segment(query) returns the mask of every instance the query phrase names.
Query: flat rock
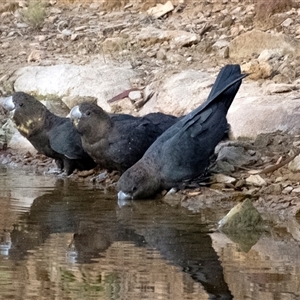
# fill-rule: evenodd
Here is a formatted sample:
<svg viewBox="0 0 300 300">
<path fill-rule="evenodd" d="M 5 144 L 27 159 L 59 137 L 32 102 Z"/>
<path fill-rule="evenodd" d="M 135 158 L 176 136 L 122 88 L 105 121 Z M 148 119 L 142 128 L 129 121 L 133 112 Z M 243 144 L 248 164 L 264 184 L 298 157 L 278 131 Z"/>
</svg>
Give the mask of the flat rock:
<svg viewBox="0 0 300 300">
<path fill-rule="evenodd" d="M 137 90 L 135 91 L 131 91 L 128 95 L 129 99 L 133 101 L 138 101 L 136 100 L 142 99 L 143 96 L 141 91 Z"/>
<path fill-rule="evenodd" d="M 159 18 L 163 16 L 167 13 L 173 10 L 174 8 L 174 7 L 171 1 L 168 1 L 164 4 L 160 4 L 159 2 L 156 6 L 149 9 L 147 10 L 148 14 L 149 14 L 155 18 Z"/>
<path fill-rule="evenodd" d="M 279 49 L 285 53 L 295 53 L 299 52 L 298 45 L 287 36 L 283 34 L 268 33 L 258 30 L 253 30 L 240 35 L 231 41 L 229 46 L 230 58 L 242 58 L 251 57 L 254 55 L 259 55 L 263 50 L 268 49 Z"/>
<path fill-rule="evenodd" d="M 264 89 L 264 93 L 269 94 L 275 94 L 286 93 L 290 92 L 294 90 L 297 90 L 297 87 L 293 84 L 288 84 L 280 83 L 282 84 L 269 83 L 271 84 L 266 85 Z"/>
<path fill-rule="evenodd" d="M 260 54 L 258 58 L 258 61 L 267 61 L 271 59 L 280 59 L 283 55 L 283 50 L 281 49 L 264 49 Z"/>
<path fill-rule="evenodd" d="M 139 34 L 137 35 L 136 39 L 140 41 L 142 41 L 150 45 L 156 43 L 166 41 L 170 41 L 173 46 L 173 47 L 178 46 L 178 47 L 187 46 L 194 44 L 199 42 L 199 38 L 197 34 L 188 32 L 183 30 L 164 30 L 153 27 L 145 27 L 147 28 L 142 28 Z"/>
<path fill-rule="evenodd" d="M 228 121 L 231 126 L 231 133 L 233 138 L 243 137 L 256 138 L 258 134 L 278 131 L 289 132 L 292 134 L 299 133 L 300 127 L 298 109 L 300 102 L 296 85 L 292 85 L 272 84 L 272 91 L 281 91 L 289 89 L 282 98 L 281 93 L 267 94 L 265 85 L 261 86 L 258 82 L 255 82 L 246 78 L 243 82 L 228 112 L 227 117 Z M 190 69 L 170 76 L 161 81 L 151 83 L 148 88 L 153 91 L 157 91 L 153 97 L 143 106 L 139 113 L 143 115 L 154 111 L 158 111 L 179 116 L 188 113 L 206 100 L 215 79 L 215 76 L 209 73 Z"/>
<path fill-rule="evenodd" d="M 256 186 L 261 187 L 266 185 L 267 184 L 265 180 L 259 175 L 258 174 L 256 175 L 250 175 L 247 179 L 246 177 L 246 182 L 247 184 Z"/>
<path fill-rule="evenodd" d="M 154 111 L 160 111 L 171 114 L 180 115 L 186 114 L 198 106 L 204 101 L 205 101 L 210 91 L 212 85 L 215 79 L 212 75 L 205 72 L 190 69 L 171 76 L 164 80 L 162 84 L 153 89 L 158 91 L 144 106 L 140 112 L 142 115 Z"/>
<path fill-rule="evenodd" d="M 219 183 L 232 184 L 236 182 L 236 178 L 222 174 L 215 174 L 213 177 L 214 180 Z"/>
<path fill-rule="evenodd" d="M 16 79 L 14 86 L 15 91 L 21 91 L 40 96 L 54 95 L 59 98 L 68 97 L 97 97 L 97 104 L 107 111 L 111 110 L 110 106 L 107 102 L 107 100 L 127 89 L 131 88 L 130 79 L 140 74 L 133 70 L 129 64 L 118 66 L 96 62 L 85 65 L 64 64 L 51 66 L 32 66 L 21 68 L 15 73 Z M 71 108 L 73 103 L 67 102 L 66 104 Z"/>
<path fill-rule="evenodd" d="M 258 86 L 260 84 L 252 82 L 248 83 L 245 79 L 240 89 L 228 112 L 227 117 L 228 121 L 231 126 L 231 130 L 233 138 L 244 137 L 255 138 L 260 133 L 267 133 L 279 131 L 288 132 L 291 134 L 296 134 L 300 131 L 299 114 L 298 110 L 300 103 L 299 95 L 298 91 L 293 91 L 284 94 L 284 98 L 281 94 L 275 93 L 277 94 L 265 95 L 263 87 Z"/>
</svg>

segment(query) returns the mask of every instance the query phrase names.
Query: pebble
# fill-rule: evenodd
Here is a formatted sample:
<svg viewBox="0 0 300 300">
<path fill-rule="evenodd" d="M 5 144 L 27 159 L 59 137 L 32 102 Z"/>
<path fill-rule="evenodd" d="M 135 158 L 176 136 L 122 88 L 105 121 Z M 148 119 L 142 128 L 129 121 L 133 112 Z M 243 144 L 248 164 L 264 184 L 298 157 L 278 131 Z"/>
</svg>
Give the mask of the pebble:
<svg viewBox="0 0 300 300">
<path fill-rule="evenodd" d="M 289 186 L 285 187 L 282 191 L 282 194 L 289 194 L 293 191 L 293 187 Z"/>
<path fill-rule="evenodd" d="M 300 193 L 300 187 L 294 189 L 293 188 L 292 193 Z"/>
<path fill-rule="evenodd" d="M 56 15 L 54 16 L 50 16 L 48 17 L 48 21 L 53 24 L 54 23 L 58 20 L 58 16 Z"/>
<path fill-rule="evenodd" d="M 293 22 L 294 22 L 293 19 L 289 18 L 288 18 L 282 23 L 280 24 L 284 27 L 290 27 Z"/>
<path fill-rule="evenodd" d="M 246 182 L 247 184 L 256 186 L 261 187 L 266 185 L 267 184 L 265 180 L 259 175 L 250 175 L 247 179 L 246 177 Z"/>
<path fill-rule="evenodd" d="M 214 180 L 216 180 L 216 182 L 221 183 L 227 183 L 225 184 L 229 183 L 233 184 L 234 183 L 237 181 L 236 178 L 222 174 L 215 174 L 213 177 Z"/>
<path fill-rule="evenodd" d="M 9 42 L 4 42 L 1 46 L 1 48 L 6 49 L 8 49 L 10 46 Z"/>
<path fill-rule="evenodd" d="M 140 91 L 131 91 L 128 95 L 128 97 L 131 99 L 129 100 L 136 101 L 142 98 L 142 92 Z"/>
</svg>

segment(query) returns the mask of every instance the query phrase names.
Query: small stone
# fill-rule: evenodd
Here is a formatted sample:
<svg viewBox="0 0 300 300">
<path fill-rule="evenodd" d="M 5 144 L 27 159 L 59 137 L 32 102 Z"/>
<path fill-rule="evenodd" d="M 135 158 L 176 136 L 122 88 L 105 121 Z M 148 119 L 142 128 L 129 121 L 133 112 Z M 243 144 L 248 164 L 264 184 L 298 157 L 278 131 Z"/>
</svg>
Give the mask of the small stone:
<svg viewBox="0 0 300 300">
<path fill-rule="evenodd" d="M 227 145 L 222 146 L 218 152 L 218 154 L 217 161 L 222 160 L 222 161 L 226 161 L 232 165 L 242 167 L 240 166 L 245 166 L 255 162 L 257 161 L 257 157 L 249 154 L 242 146 L 236 146 L 238 147 Z"/>
<path fill-rule="evenodd" d="M 14 35 L 15 33 L 15 31 L 10 31 L 7 35 L 7 37 L 10 37 Z"/>
<path fill-rule="evenodd" d="M 156 54 L 156 58 L 160 60 L 164 60 L 166 57 L 166 51 L 163 49 L 159 49 L 161 50 L 158 50 Z"/>
<path fill-rule="evenodd" d="M 25 6 L 26 8 L 28 4 L 27 1 L 19 1 L 18 3 L 19 7 L 24 8 Z"/>
<path fill-rule="evenodd" d="M 215 2 L 212 9 L 212 13 L 216 13 L 221 11 L 223 10 L 223 6 L 222 3 L 218 3 L 216 0 L 216 4 Z"/>
<path fill-rule="evenodd" d="M 225 48 L 229 46 L 229 42 L 227 40 L 223 39 L 220 39 L 216 41 L 212 46 L 213 49 L 220 49 Z"/>
<path fill-rule="evenodd" d="M 63 35 L 68 36 L 72 35 L 72 31 L 68 29 L 63 29 L 61 32 Z"/>
<path fill-rule="evenodd" d="M 51 14 L 57 15 L 62 13 L 62 10 L 56 7 L 52 7 L 50 11 Z"/>
<path fill-rule="evenodd" d="M 72 34 L 71 35 L 71 41 L 74 41 L 78 38 L 78 34 L 74 33 Z"/>
<path fill-rule="evenodd" d="M 298 141 L 294 141 L 293 144 L 294 147 L 299 147 L 300 145 L 300 140 Z"/>
<path fill-rule="evenodd" d="M 288 169 L 293 172 L 299 172 L 300 170 L 300 155 L 296 156 L 288 165 Z"/>
<path fill-rule="evenodd" d="M 227 47 L 220 49 L 218 52 L 218 56 L 222 58 L 229 58 L 229 47 Z"/>
<path fill-rule="evenodd" d="M 241 179 L 237 181 L 235 185 L 235 188 L 238 189 L 239 189 L 246 185 L 246 181 L 243 179 Z"/>
<path fill-rule="evenodd" d="M 142 92 L 140 91 L 131 91 L 128 95 L 129 99 L 133 101 L 136 101 L 141 99 L 142 97 Z"/>
<path fill-rule="evenodd" d="M 174 48 L 174 45 L 176 48 L 181 47 L 186 47 L 190 46 L 199 42 L 199 38 L 196 34 L 190 33 L 186 32 L 188 33 L 181 33 L 180 35 L 176 36 L 172 39 L 171 44 Z"/>
<path fill-rule="evenodd" d="M 274 58 L 279 59 L 283 56 L 283 51 L 279 49 L 280 50 L 272 49 L 264 49 L 260 54 L 258 58 L 258 61 L 262 62 L 263 61 L 267 61 Z"/>
<path fill-rule="evenodd" d="M 245 201 L 234 206 L 224 218 L 218 222 L 218 228 L 224 231 L 231 231 L 239 232 L 244 230 L 248 231 L 249 230 L 258 230 L 264 228 L 264 222 L 259 212 L 253 205 L 250 199 L 246 199 Z"/>
<path fill-rule="evenodd" d="M 18 23 L 16 24 L 17 28 L 26 28 L 29 26 L 25 23 Z"/>
<path fill-rule="evenodd" d="M 76 27 L 75 28 L 74 30 L 77 31 L 82 31 L 88 28 L 88 26 L 85 25 Z"/>
<path fill-rule="evenodd" d="M 184 59 L 183 58 L 180 54 L 170 52 L 169 51 L 166 55 L 167 60 L 171 62 L 172 63 L 180 62 Z"/>
<path fill-rule="evenodd" d="M 54 23 L 58 20 L 58 16 L 56 15 L 54 16 L 50 16 L 48 17 L 48 21 L 53 24 Z"/>
<path fill-rule="evenodd" d="M 239 6 L 235 8 L 231 11 L 232 16 L 233 15 L 238 15 L 245 9 L 240 6 Z"/>
<path fill-rule="evenodd" d="M 222 190 L 227 186 L 223 183 L 214 183 L 210 185 L 211 190 L 212 189 L 218 190 Z"/>
<path fill-rule="evenodd" d="M 236 182 L 236 178 L 231 177 L 226 175 L 220 174 L 215 174 L 213 177 L 214 180 L 219 183 L 230 183 L 232 184 Z"/>
<path fill-rule="evenodd" d="M 293 187 L 289 186 L 285 187 L 282 191 L 282 194 L 289 194 L 293 191 Z"/>
<path fill-rule="evenodd" d="M 44 51 L 36 50 L 32 50 L 27 59 L 27 61 L 28 63 L 34 61 L 34 62 L 39 61 L 37 62 L 43 61 L 41 60 L 45 58 L 45 53 Z"/>
<path fill-rule="evenodd" d="M 300 187 L 294 189 L 293 188 L 292 193 L 300 193 Z"/>
<path fill-rule="evenodd" d="M 233 20 L 231 16 L 227 16 L 221 23 L 221 27 L 224 28 L 231 26 L 233 24 Z"/>
<path fill-rule="evenodd" d="M 125 48 L 125 46 L 126 42 L 124 38 L 120 37 L 111 37 L 105 39 L 102 44 L 103 50 L 105 52 L 110 52 L 119 51 Z"/>
<path fill-rule="evenodd" d="M 281 176 L 279 178 L 278 176 L 275 180 L 275 182 L 281 182 L 285 181 L 285 178 Z"/>
<path fill-rule="evenodd" d="M 147 54 L 147 56 L 151 58 L 151 57 L 155 57 L 156 55 L 155 51 L 149 51 L 145 54 Z"/>
<path fill-rule="evenodd" d="M 57 34 L 56 37 L 57 39 L 66 40 L 67 38 L 67 36 L 63 34 Z"/>
<path fill-rule="evenodd" d="M 274 83 L 270 83 L 265 87 L 264 92 L 269 95 L 283 93 L 287 93 L 292 91 L 296 89 L 296 86 L 292 84 L 286 84 L 282 83 L 280 84 Z"/>
<path fill-rule="evenodd" d="M 151 15 L 155 18 L 159 18 L 166 14 L 174 9 L 174 7 L 171 1 L 168 1 L 164 4 L 158 4 L 154 7 L 151 8 L 146 12 Z"/>
<path fill-rule="evenodd" d="M 94 3 L 91 3 L 89 7 L 91 8 L 89 9 L 97 10 L 100 6 L 100 4 L 98 3 L 92 2 Z"/>
<path fill-rule="evenodd" d="M 11 12 L 7 11 L 2 13 L 1 12 L 0 19 L 4 20 L 3 19 L 11 15 Z"/>
<path fill-rule="evenodd" d="M 256 153 L 256 151 L 254 150 L 249 149 L 248 152 L 251 156 L 255 155 Z"/>
<path fill-rule="evenodd" d="M 99 174 L 98 174 L 95 178 L 91 179 L 99 183 L 104 181 L 107 177 L 108 175 L 107 171 L 105 171 Z"/>
<path fill-rule="evenodd" d="M 166 195 L 171 195 L 176 193 L 177 191 L 177 189 L 175 188 L 171 188 L 167 193 Z"/>
<path fill-rule="evenodd" d="M 47 36 L 45 35 L 39 35 L 34 38 L 40 42 L 42 42 L 46 40 L 47 38 Z"/>
<path fill-rule="evenodd" d="M 246 177 L 246 182 L 248 185 L 252 185 L 260 187 L 265 185 L 267 184 L 265 180 L 259 175 L 250 175 L 247 179 Z"/>
<path fill-rule="evenodd" d="M 5 49 L 9 48 L 10 44 L 8 42 L 4 42 L 3 44 L 2 42 L 1 48 Z"/>
<path fill-rule="evenodd" d="M 236 36 L 237 36 L 241 33 L 242 29 L 243 28 L 239 25 L 235 25 L 237 26 L 232 26 L 230 30 L 231 36 L 235 37 Z"/>
<path fill-rule="evenodd" d="M 283 21 L 281 25 L 284 27 L 288 27 L 294 22 L 293 19 L 289 18 L 287 18 L 284 22 Z"/>
<path fill-rule="evenodd" d="M 133 3 L 129 3 L 124 6 L 124 10 L 128 9 L 129 8 L 133 7 Z"/>
<path fill-rule="evenodd" d="M 268 186 L 263 189 L 263 193 L 270 194 L 274 194 L 278 195 L 281 194 L 283 186 L 279 183 L 276 184 L 272 184 Z"/>
</svg>

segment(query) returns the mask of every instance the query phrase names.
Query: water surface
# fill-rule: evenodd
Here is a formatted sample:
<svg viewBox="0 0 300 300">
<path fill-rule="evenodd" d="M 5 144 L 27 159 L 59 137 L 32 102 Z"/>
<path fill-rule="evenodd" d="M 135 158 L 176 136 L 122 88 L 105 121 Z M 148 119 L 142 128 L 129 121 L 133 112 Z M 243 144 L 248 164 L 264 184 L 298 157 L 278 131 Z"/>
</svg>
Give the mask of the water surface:
<svg viewBox="0 0 300 300">
<path fill-rule="evenodd" d="M 209 209 L 196 214 L 182 208 L 172 207 L 158 201 L 135 201 L 119 208 L 115 194 L 108 194 L 97 188 L 74 182 L 67 178 L 58 179 L 50 176 L 39 176 L 15 170 L 0 169 L 0 199 L 1 203 L 0 218 L 0 299 L 152 299 L 275 299 L 298 299 L 300 295 L 300 248 L 298 242 L 287 232 L 282 232 L 276 236 L 265 233 L 247 238 L 248 244 L 242 243 L 221 233 L 213 232 L 216 223 L 225 212 Z"/>
</svg>

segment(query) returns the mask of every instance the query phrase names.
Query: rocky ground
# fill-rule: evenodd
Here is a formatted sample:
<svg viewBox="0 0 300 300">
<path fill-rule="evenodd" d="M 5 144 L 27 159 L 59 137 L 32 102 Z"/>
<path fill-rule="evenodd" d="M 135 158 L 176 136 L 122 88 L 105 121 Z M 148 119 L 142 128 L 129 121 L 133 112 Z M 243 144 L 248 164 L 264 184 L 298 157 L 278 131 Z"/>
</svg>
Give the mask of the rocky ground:
<svg viewBox="0 0 300 300">
<path fill-rule="evenodd" d="M 11 1 L 0 6 L 0 91 L 2 95 L 10 94 L 14 88 L 12 78 L 16 70 L 24 66 L 35 65 L 45 66 L 64 62 L 82 65 L 92 62 L 97 56 L 120 63 L 129 61 L 134 69 L 140 70 L 143 74 L 133 86 L 143 87 L 179 71 L 190 69 L 215 71 L 226 63 L 239 63 L 245 71 L 251 72 L 251 80 L 262 84 L 266 81 L 277 84 L 275 93 L 285 93 L 299 88 L 298 78 L 300 73 L 300 9 L 297 3 L 292 1 L 270 1 L 271 5 L 264 7 L 264 1 L 172 1 L 173 7 L 165 6 L 158 11 L 148 9 L 155 8 L 156 3 L 147 1 L 142 4 L 121 1 L 121 5 L 100 4 L 96 2 L 89 4 L 67 3 L 51 0 L 41 10 L 44 14 L 40 22 L 32 17 L 30 3 L 26 1 L 15 2 Z M 165 196 L 165 201 L 183 205 L 195 210 L 208 205 L 217 198 L 221 206 L 232 206 L 232 202 L 250 197 L 259 209 L 279 213 L 286 216 L 296 215 L 300 205 L 298 200 L 300 175 L 298 163 L 285 161 L 298 152 L 299 136 L 286 133 L 277 133 L 261 134 L 254 140 L 237 140 L 233 144 L 229 142 L 219 149 L 219 162 L 216 169 L 225 176 L 213 177 L 207 187 L 200 187 Z M 21 153 L 16 150 L 9 149 L 3 144 L 0 159 L 2 163 L 14 167 L 21 167 L 43 173 L 54 167 L 52 160 L 31 152 Z M 84 180 L 93 184 L 102 184 L 105 189 L 114 189 L 118 177 L 118 173 L 106 174 L 102 169 L 77 173 L 71 176 L 75 180 Z M 278 48 L 266 51 L 268 43 L 278 43 Z M 2 124 L 6 123 L 7 117 L 4 111 L 0 111 Z M 282 167 L 269 170 L 264 169 L 275 164 Z"/>
</svg>

